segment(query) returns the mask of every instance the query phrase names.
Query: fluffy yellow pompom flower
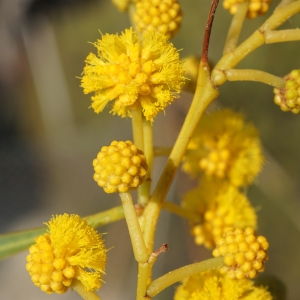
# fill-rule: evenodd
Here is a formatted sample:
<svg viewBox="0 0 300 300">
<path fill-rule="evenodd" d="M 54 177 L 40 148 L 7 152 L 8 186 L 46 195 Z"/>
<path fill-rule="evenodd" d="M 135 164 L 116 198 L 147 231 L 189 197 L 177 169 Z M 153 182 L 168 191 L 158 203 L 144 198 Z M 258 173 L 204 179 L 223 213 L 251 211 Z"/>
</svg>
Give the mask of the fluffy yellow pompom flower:
<svg viewBox="0 0 300 300">
<path fill-rule="evenodd" d="M 95 172 L 94 176 L 94 180 L 102 187 L 106 193 L 126 192 L 130 189 L 135 189 L 142 183 L 148 167 L 144 153 L 140 150 L 130 141 L 113 141 L 110 146 L 104 146 L 98 154 L 96 159 L 94 159 L 93 164 Z"/>
<path fill-rule="evenodd" d="M 248 9 L 247 13 L 247 17 L 250 18 L 254 18 L 267 12 L 272 1 L 273 0 L 250 0 Z M 245 0 L 224 0 L 223 5 L 224 8 L 230 11 L 231 14 L 235 14 L 237 10 L 239 4 L 245 2 Z"/>
<path fill-rule="evenodd" d="M 217 247 L 213 251 L 213 256 L 218 257 L 223 256 L 225 265 L 219 269 L 222 274 L 227 274 L 231 279 L 255 278 L 258 274 L 258 272 L 263 272 L 265 263 L 268 259 L 267 251 L 269 245 L 265 237 L 261 236 L 256 236 L 253 228 L 248 227 L 244 230 L 239 228 L 227 231 L 222 238 L 217 241 Z"/>
<path fill-rule="evenodd" d="M 30 253 L 27 257 L 27 263 L 26 268 L 29 273 L 34 284 L 44 292 L 50 294 L 54 292 L 60 294 L 65 293 L 72 284 L 73 279 L 79 280 L 82 284 L 86 291 L 90 291 L 97 290 L 102 285 L 102 277 L 105 272 L 106 258 L 106 250 L 101 235 L 84 220 L 77 215 L 71 215 L 65 214 L 54 217 L 46 224 L 49 232 L 34 239 L 36 243 L 29 248 Z"/>
<path fill-rule="evenodd" d="M 107 34 L 102 36 L 102 39 L 93 44 L 98 49 L 98 56 L 92 53 L 87 56 L 81 83 L 85 94 L 93 92 L 96 94 L 92 97 L 92 107 L 96 113 L 100 113 L 109 102 L 114 100 L 111 112 L 122 117 L 131 116 L 131 110 L 137 108 L 140 104 L 144 115 L 147 120 L 153 121 L 159 111 L 163 111 L 178 95 L 184 82 L 184 71 L 179 58 L 179 53 L 171 43 L 168 43 L 167 38 L 162 34 L 155 31 L 146 32 L 140 40 L 135 32 L 131 29 L 127 29 L 120 36 Z"/>
<path fill-rule="evenodd" d="M 204 173 L 205 176 L 223 179 L 227 180 L 237 186 L 245 186 L 251 184 L 256 176 L 261 170 L 263 163 L 263 157 L 261 145 L 256 128 L 250 123 L 245 123 L 243 115 L 232 111 L 228 109 L 216 111 L 209 115 L 205 115 L 199 122 L 188 146 L 186 154 L 183 160 L 182 169 L 194 177 L 198 176 Z"/>
<path fill-rule="evenodd" d="M 296 70 L 294 70 L 284 77 L 285 83 L 285 87 L 282 89 L 274 88 L 275 97 L 274 98 L 274 102 L 278 105 L 279 105 L 282 111 L 290 111 L 294 113 L 295 114 L 299 114 L 300 112 L 300 69 Z"/>
<path fill-rule="evenodd" d="M 155 30 L 164 34 L 168 38 L 173 37 L 178 31 L 181 25 L 182 17 L 182 13 L 180 5 L 176 0 L 141 0 L 136 3 L 136 10 L 133 16 L 133 19 L 136 24 L 138 32 L 142 32 Z"/>
<path fill-rule="evenodd" d="M 190 223 L 191 229 L 191 233 L 194 237 L 196 244 L 200 245 L 204 244 L 205 247 L 209 249 L 215 247 L 217 240 L 221 238 L 225 231 L 233 227 L 245 228 L 249 226 L 256 228 L 257 224 L 257 216 L 255 210 L 251 205 L 246 196 L 240 192 L 235 186 L 219 181 L 203 180 L 200 186 L 188 192 L 181 203 L 182 207 L 189 211 L 199 214 L 203 218 L 202 224 Z"/>
<path fill-rule="evenodd" d="M 272 296 L 264 286 L 256 287 L 252 281 L 248 279 L 234 280 L 227 277 L 221 274 L 216 270 L 212 270 L 206 272 L 188 277 L 183 282 L 177 289 L 173 300 L 245 300 L 272 300 Z"/>
</svg>

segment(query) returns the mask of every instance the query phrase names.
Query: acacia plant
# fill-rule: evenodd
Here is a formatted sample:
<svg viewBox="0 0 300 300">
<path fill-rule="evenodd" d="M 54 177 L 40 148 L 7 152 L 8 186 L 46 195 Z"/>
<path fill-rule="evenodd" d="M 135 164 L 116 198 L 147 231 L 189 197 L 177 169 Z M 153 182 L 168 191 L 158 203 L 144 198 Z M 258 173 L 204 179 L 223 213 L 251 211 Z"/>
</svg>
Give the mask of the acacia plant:
<svg viewBox="0 0 300 300">
<path fill-rule="evenodd" d="M 300 11 L 300 0 L 282 0 L 270 16 L 249 37 L 239 44 L 239 38 L 245 18 L 253 19 L 269 10 L 271 0 L 224 0 L 223 7 L 233 14 L 222 56 L 212 69 L 208 61 L 210 36 L 213 26 L 214 15 L 219 1 L 213 0 L 204 32 L 203 45 L 199 60 L 194 58 L 180 59 L 179 52 L 169 40 L 179 31 L 183 15 L 180 4 L 175 0 L 113 0 L 114 4 L 129 15 L 132 25 L 119 34 L 103 33 L 95 43 L 96 53 L 91 53 L 87 56 L 81 79 L 81 86 L 85 94 L 91 94 L 91 106 L 96 113 L 101 113 L 108 107 L 111 114 L 132 120 L 133 141 L 112 141 L 110 145 L 103 145 L 93 162 L 95 182 L 107 193 L 119 193 L 122 205 L 85 217 L 67 214 L 54 216 L 44 227 L 1 236 L 0 257 L 5 258 L 30 246 L 26 267 L 34 284 L 44 292 L 61 294 L 73 289 L 85 299 L 101 299 L 96 292 L 103 282 L 107 253 L 102 236 L 94 229 L 125 218 L 138 271 L 136 299 L 152 299 L 170 285 L 181 282 L 174 295 L 174 300 L 219 299 L 269 300 L 274 298 L 266 286 L 256 286 L 252 279 L 264 270 L 269 244 L 265 237 L 257 234 L 257 216 L 256 211 L 244 191 L 252 184 L 262 168 L 265 160 L 258 131 L 242 114 L 228 109 L 221 109 L 205 114 L 207 108 L 219 96 L 219 87 L 229 81 L 255 81 L 270 85 L 274 90 L 274 101 L 282 110 L 298 114 L 300 110 L 300 69 L 295 69 L 282 78 L 260 70 L 235 68 L 243 59 L 256 49 L 266 44 L 300 40 L 300 29 L 277 30 L 278 27 Z M 180 267 L 156 278 L 152 277 L 152 269 L 160 254 L 167 251 L 168 245 L 164 244 L 158 249 L 153 248 L 157 224 L 162 209 L 186 219 L 196 244 L 212 250 L 212 258 Z M 168 148 L 154 147 L 152 134 L 156 116 L 163 111 L 177 99 L 184 87 L 194 91 L 194 96 L 183 125 L 174 144 Z M 179 167 L 190 176 L 197 179 L 198 186 L 185 194 L 180 205 L 167 201 L 166 197 Z M 164 155 L 168 159 L 156 185 L 152 185 L 152 170 L 155 157 Z M 130 190 L 137 190 L 137 196 L 133 198 Z"/>
</svg>

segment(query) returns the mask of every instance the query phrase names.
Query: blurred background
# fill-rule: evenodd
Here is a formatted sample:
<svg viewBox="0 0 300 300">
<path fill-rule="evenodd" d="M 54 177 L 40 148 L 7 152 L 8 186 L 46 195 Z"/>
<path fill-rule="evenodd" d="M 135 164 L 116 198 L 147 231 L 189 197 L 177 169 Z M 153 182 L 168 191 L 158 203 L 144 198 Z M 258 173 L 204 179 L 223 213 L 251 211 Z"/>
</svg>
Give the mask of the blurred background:
<svg viewBox="0 0 300 300">
<path fill-rule="evenodd" d="M 118 11 L 110 1 L 92 0 L 1 0 L 0 6 L 0 233 L 40 226 L 54 214 L 73 213 L 85 216 L 121 204 L 117 195 L 106 195 L 92 179 L 93 174 L 92 161 L 102 146 L 110 144 L 113 139 L 120 140 L 131 139 L 131 122 L 109 114 L 107 109 L 98 116 L 90 108 L 90 95 L 83 95 L 79 78 L 84 66 L 84 61 L 89 52 L 95 52 L 95 48 L 90 44 L 100 37 L 100 33 L 117 33 L 130 26 L 128 16 Z M 300 295 L 299 281 L 300 218 L 300 116 L 282 112 L 273 102 L 272 88 L 259 83 L 239 82 L 227 82 L 221 89 L 217 105 L 229 107 L 241 112 L 259 128 L 265 149 L 267 160 L 264 171 L 248 192 L 249 198 L 259 211 L 259 233 L 267 236 L 270 243 L 270 260 L 267 264 L 265 276 L 274 276 L 273 284 L 278 286 L 283 299 L 298 300 Z M 114 247 L 109 251 L 105 283 L 98 293 L 103 300 L 134 299 L 137 273 L 124 220 L 98 229 L 105 234 L 107 248 Z M 185 221 L 163 211 L 160 221 L 155 244 L 156 249 L 163 243 L 168 243 L 170 251 L 160 256 L 155 266 L 154 278 L 183 265 L 211 257 L 210 252 L 194 245 Z M 71 291 L 63 295 L 46 295 L 33 285 L 25 269 L 25 252 L 0 262 L 0 299 L 81 299 Z M 300 42 L 266 45 L 253 52 L 237 67 L 263 70 L 282 77 L 293 69 L 300 68 Z M 192 54 L 199 55 L 210 1 L 188 0 L 181 3 L 184 14 L 182 28 L 173 41 L 183 57 Z M 154 123 L 155 145 L 170 146 L 175 140 L 193 95 L 185 94 L 166 110 L 166 115 L 161 114 Z M 231 16 L 220 4 L 214 22 L 208 58 L 215 64 L 220 58 Z M 168 196 L 169 200 L 179 203 L 182 196 L 194 183 L 179 172 Z M 263 21 L 266 17 L 245 22 L 241 40 L 249 36 Z M 300 16 L 295 16 L 281 28 L 300 28 Z M 171 299 L 176 287 L 172 286 L 154 299 Z M 166 160 L 160 157 L 155 163 L 154 176 L 158 176 Z M 279 1 L 273 1 L 272 10 Z"/>
</svg>

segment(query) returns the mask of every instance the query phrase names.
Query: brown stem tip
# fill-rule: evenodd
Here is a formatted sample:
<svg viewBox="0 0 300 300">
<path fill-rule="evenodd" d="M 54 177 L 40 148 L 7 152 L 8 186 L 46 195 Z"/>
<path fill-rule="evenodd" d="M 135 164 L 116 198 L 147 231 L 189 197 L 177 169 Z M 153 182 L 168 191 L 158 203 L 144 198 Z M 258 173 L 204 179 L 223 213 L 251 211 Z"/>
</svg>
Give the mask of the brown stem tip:
<svg viewBox="0 0 300 300">
<path fill-rule="evenodd" d="M 208 62 L 208 50 L 210 37 L 212 25 L 214 18 L 215 13 L 219 2 L 219 0 L 213 0 L 211 6 L 208 18 L 206 25 L 203 42 L 202 53 L 202 61 Z"/>
</svg>

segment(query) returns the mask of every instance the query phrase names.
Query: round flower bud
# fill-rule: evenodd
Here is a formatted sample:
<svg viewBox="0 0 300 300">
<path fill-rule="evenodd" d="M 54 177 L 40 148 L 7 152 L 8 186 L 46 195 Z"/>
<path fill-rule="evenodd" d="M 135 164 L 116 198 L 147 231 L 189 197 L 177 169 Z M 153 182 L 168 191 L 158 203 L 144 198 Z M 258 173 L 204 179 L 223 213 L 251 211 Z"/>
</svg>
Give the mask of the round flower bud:
<svg viewBox="0 0 300 300">
<path fill-rule="evenodd" d="M 104 146 L 98 154 L 96 159 L 94 159 L 93 164 L 95 173 L 94 176 L 94 180 L 102 187 L 106 193 L 126 192 L 130 189 L 135 189 L 142 183 L 148 167 L 144 153 L 140 150 L 130 141 L 113 141 L 110 146 Z"/>
<path fill-rule="evenodd" d="M 247 17 L 250 18 L 254 18 L 267 12 L 272 1 L 273 0 L 250 0 L 248 9 L 247 13 Z M 231 14 L 235 14 L 237 11 L 239 3 L 240 4 L 246 1 L 244 0 L 224 0 L 223 5 L 224 8 L 230 11 Z"/>
<path fill-rule="evenodd" d="M 133 19 L 136 24 L 137 30 L 141 32 L 152 30 L 158 31 L 166 35 L 167 39 L 173 37 L 178 31 L 180 27 L 182 19 L 182 12 L 179 3 L 175 0 L 141 0 L 136 3 L 136 10 L 134 14 Z"/>
<path fill-rule="evenodd" d="M 300 69 L 296 70 L 294 70 L 284 77 L 285 82 L 285 86 L 283 89 L 275 88 L 274 89 L 275 96 L 274 99 L 275 104 L 279 105 L 282 111 L 290 111 L 296 114 L 300 113 Z"/>
<path fill-rule="evenodd" d="M 264 272 L 264 264 L 266 260 L 268 260 L 267 250 L 269 245 L 265 237 L 261 236 L 256 236 L 253 228 L 248 227 L 244 230 L 240 228 L 228 230 L 217 242 L 217 246 L 213 252 L 213 257 L 218 257 L 223 256 L 225 265 L 220 268 L 220 272 L 228 276 L 233 279 L 254 278 L 258 275 L 258 272 Z"/>
</svg>

